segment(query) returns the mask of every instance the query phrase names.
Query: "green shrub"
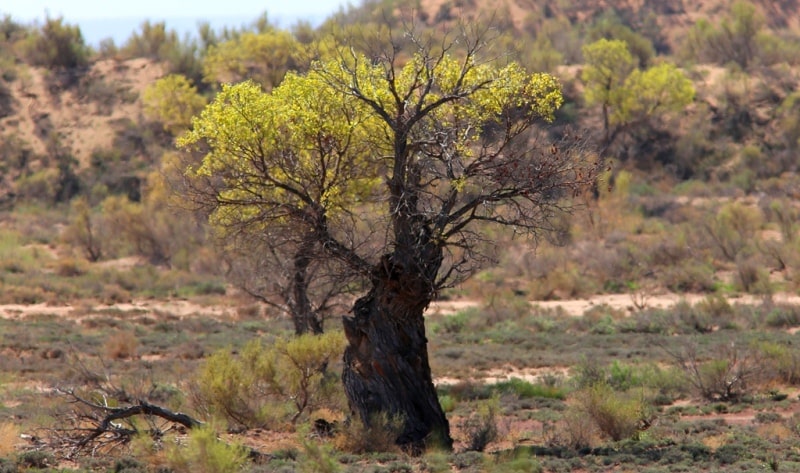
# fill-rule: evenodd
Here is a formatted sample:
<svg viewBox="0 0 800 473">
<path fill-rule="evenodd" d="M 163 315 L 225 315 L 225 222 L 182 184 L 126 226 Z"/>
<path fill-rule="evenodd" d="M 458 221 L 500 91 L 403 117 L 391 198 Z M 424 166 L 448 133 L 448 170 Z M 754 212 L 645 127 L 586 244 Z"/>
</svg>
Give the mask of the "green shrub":
<svg viewBox="0 0 800 473">
<path fill-rule="evenodd" d="M 58 18 L 47 18 L 43 27 L 28 37 L 23 46 L 25 56 L 30 64 L 56 70 L 67 70 L 87 66 L 90 50 L 84 41 L 79 26 L 75 26 L 64 23 L 63 18 Z"/>
<path fill-rule="evenodd" d="M 734 342 L 728 343 L 717 347 L 712 359 L 704 361 L 699 359 L 696 346 L 690 342 L 679 351 L 670 352 L 677 364 L 685 373 L 689 382 L 704 399 L 711 401 L 735 401 L 751 394 L 760 388 L 768 374 L 768 366 L 765 362 L 763 355 L 756 349 L 752 347 L 743 347 Z"/>
<path fill-rule="evenodd" d="M 452 396 L 446 395 L 441 395 L 438 399 L 443 411 L 446 413 L 449 413 L 455 410 L 457 402 Z"/>
<path fill-rule="evenodd" d="M 274 421 L 288 418 L 294 423 L 304 414 L 318 407 L 333 404 L 338 377 L 327 368 L 330 361 L 341 354 L 344 347 L 344 339 L 341 333 L 331 332 L 321 335 L 305 335 L 287 340 L 281 338 L 269 347 L 259 340 L 253 340 L 246 345 L 239 356 L 235 357 L 225 350 L 214 353 L 200 366 L 196 381 L 197 401 L 202 407 L 234 424 L 247 427 L 265 426 Z"/>
<path fill-rule="evenodd" d="M 772 375 L 780 381 L 792 385 L 800 384 L 800 351 L 792 345 L 768 341 L 764 341 L 756 345 L 756 349 L 764 359 L 765 365 L 769 366 Z"/>
<path fill-rule="evenodd" d="M 333 454 L 332 449 L 329 445 L 321 445 L 312 439 L 302 438 L 302 452 L 298 463 L 299 471 L 307 473 L 335 473 L 342 470 Z"/>
<path fill-rule="evenodd" d="M 576 409 L 591 419 L 601 433 L 615 441 L 633 437 L 638 432 L 641 422 L 647 418 L 647 408 L 642 399 L 632 395 L 615 392 L 608 384 L 598 383 L 576 393 Z"/>
<path fill-rule="evenodd" d="M 487 446 L 498 438 L 497 416 L 499 409 L 499 398 L 492 398 L 492 399 L 480 402 L 474 412 L 465 420 L 461 424 L 461 429 L 465 436 L 466 446 L 466 450 L 480 452 L 484 451 Z"/>
<path fill-rule="evenodd" d="M 196 472 L 211 473 L 234 473 L 240 471 L 247 459 L 248 453 L 243 446 L 226 444 L 218 439 L 215 431 L 208 427 L 191 430 L 188 443 L 184 449 L 176 444 L 171 444 L 167 451 L 168 464 L 174 473 L 192 473 Z"/>
<path fill-rule="evenodd" d="M 763 223 L 763 216 L 758 208 L 753 208 L 741 203 L 735 202 L 721 207 L 715 215 L 703 223 L 703 228 L 709 238 L 709 244 L 717 251 L 718 255 L 731 262 L 735 262 L 744 249 L 754 241 L 756 232 L 760 229 Z"/>
</svg>

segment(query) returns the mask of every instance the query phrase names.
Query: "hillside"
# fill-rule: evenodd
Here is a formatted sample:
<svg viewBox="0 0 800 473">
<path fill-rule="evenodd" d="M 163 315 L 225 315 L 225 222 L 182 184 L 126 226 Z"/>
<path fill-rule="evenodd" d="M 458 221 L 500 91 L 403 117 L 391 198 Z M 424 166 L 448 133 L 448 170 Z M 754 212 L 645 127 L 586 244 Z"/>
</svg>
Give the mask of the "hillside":
<svg viewBox="0 0 800 473">
<path fill-rule="evenodd" d="M 653 39 L 661 52 L 675 52 L 688 31 L 698 20 L 704 19 L 717 25 L 733 2 L 729 0 L 579 0 L 565 2 L 556 2 L 544 0 L 493 0 L 482 2 L 471 0 L 422 0 L 420 9 L 424 14 L 429 24 L 452 22 L 458 18 L 497 18 L 510 21 L 517 30 L 536 27 L 546 20 L 564 20 L 570 25 L 578 27 L 590 25 L 596 19 L 613 12 L 633 29 Z M 768 0 L 754 0 L 753 4 L 763 16 L 768 27 L 773 29 L 787 30 L 795 33 L 800 32 L 800 2 L 793 0 L 776 1 Z"/>
</svg>

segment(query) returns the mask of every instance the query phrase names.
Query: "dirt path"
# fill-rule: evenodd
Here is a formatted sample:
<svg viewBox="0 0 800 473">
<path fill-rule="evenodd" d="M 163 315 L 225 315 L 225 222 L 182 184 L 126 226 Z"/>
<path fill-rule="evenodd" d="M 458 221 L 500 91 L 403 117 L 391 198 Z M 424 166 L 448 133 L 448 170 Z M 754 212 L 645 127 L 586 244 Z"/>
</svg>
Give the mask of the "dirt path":
<svg viewBox="0 0 800 473">
<path fill-rule="evenodd" d="M 0 305 L 0 318 L 11 319 L 20 319 L 32 316 L 43 315 L 49 315 L 74 319 L 81 319 L 89 313 L 95 314 L 100 313 L 142 314 L 167 315 L 181 318 L 193 316 L 201 316 L 217 318 L 228 318 L 235 317 L 235 308 L 216 305 L 203 305 L 184 300 L 143 300 L 127 303 L 107 304 L 68 304 L 55 306 L 43 303 L 35 304 L 12 304 Z"/>
<path fill-rule="evenodd" d="M 79 303 L 59 305 L 40 304 L 10 304 L 0 305 L 0 318 L 17 319 L 33 315 L 49 315 L 80 318 L 88 312 L 159 313 L 168 314 L 182 318 L 195 315 L 219 318 L 235 317 L 235 307 L 219 305 L 204 305 L 185 300 L 141 300 L 128 303 L 106 304 Z M 556 301 L 531 301 L 531 305 L 546 309 L 556 310 L 560 308 L 568 316 L 581 316 L 589 309 L 595 306 L 606 305 L 614 309 L 633 312 L 636 301 L 648 308 L 668 308 L 684 300 L 693 305 L 706 298 L 707 294 L 683 294 L 667 293 L 636 299 L 630 294 L 611 294 L 594 296 L 590 298 Z M 481 301 L 465 299 L 432 302 L 426 314 L 451 315 L 468 308 L 481 306 Z M 761 296 L 747 295 L 729 297 L 730 304 L 760 304 L 762 300 Z M 800 296 L 781 293 L 772 297 L 775 303 L 800 305 Z"/>
<path fill-rule="evenodd" d="M 693 305 L 709 296 L 705 294 L 685 294 L 667 293 L 636 299 L 630 294 L 611 294 L 594 296 L 590 298 L 556 301 L 531 301 L 532 305 L 551 310 L 561 309 L 569 316 L 581 316 L 589 309 L 595 306 L 606 305 L 614 309 L 631 311 L 635 310 L 635 302 L 643 305 L 647 308 L 668 308 L 684 300 Z M 456 300 L 452 301 L 439 301 L 432 303 L 428 311 L 429 314 L 451 315 L 467 308 L 479 306 L 479 302 L 471 300 Z M 760 304 L 764 299 L 760 296 L 746 294 L 727 298 L 731 304 Z M 780 293 L 773 296 L 774 303 L 800 305 L 800 296 Z"/>
</svg>

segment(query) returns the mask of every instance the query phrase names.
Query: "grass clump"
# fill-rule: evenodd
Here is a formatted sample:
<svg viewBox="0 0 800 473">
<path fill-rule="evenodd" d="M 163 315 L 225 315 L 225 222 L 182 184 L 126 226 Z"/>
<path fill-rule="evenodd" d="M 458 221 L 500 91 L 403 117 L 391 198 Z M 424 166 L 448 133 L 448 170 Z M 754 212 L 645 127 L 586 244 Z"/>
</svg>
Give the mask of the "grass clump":
<svg viewBox="0 0 800 473">
<path fill-rule="evenodd" d="M 208 427 L 192 429 L 187 445 L 183 447 L 173 444 L 167 451 L 167 458 L 170 469 L 176 473 L 202 472 L 207 473 L 234 473 L 241 470 L 247 458 L 248 452 L 244 447 L 234 444 L 228 444 L 219 440 L 215 431 Z"/>
<path fill-rule="evenodd" d="M 627 393 L 615 392 L 607 383 L 597 383 L 576 393 L 573 409 L 591 419 L 601 434 L 615 441 L 633 437 L 638 432 L 640 427 L 647 416 L 647 409 L 643 400 Z"/>
</svg>

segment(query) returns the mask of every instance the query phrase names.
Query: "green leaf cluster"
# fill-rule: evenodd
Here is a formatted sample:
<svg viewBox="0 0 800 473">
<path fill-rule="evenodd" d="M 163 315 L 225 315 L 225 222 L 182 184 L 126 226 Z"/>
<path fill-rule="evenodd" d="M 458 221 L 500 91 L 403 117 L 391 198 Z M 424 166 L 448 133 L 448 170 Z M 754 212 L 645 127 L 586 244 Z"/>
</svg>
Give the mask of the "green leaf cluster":
<svg viewBox="0 0 800 473">
<path fill-rule="evenodd" d="M 673 64 L 664 62 L 643 70 L 638 68 L 626 42 L 621 40 L 610 40 L 604 38 L 584 46 L 583 51 L 586 65 L 581 76 L 586 85 L 585 98 L 587 105 L 601 105 L 603 109 L 608 146 L 615 135 L 625 127 L 642 123 L 651 118 L 670 112 L 677 112 L 683 109 L 694 100 L 695 90 L 689 78 Z"/>
<path fill-rule="evenodd" d="M 159 79 L 144 90 L 142 97 L 144 112 L 148 118 L 161 122 L 165 130 L 172 134 L 177 135 L 188 129 L 194 116 L 199 113 L 206 104 L 205 98 L 199 94 L 196 88 L 185 76 L 178 74 L 171 74 Z"/>
<path fill-rule="evenodd" d="M 303 56 L 303 46 L 287 31 L 270 29 L 262 32 L 246 32 L 236 37 L 210 47 L 203 62 L 203 75 L 204 81 L 211 84 L 236 83 L 249 79 L 268 89 L 279 85 L 288 70 L 296 70 L 301 65 Z"/>
</svg>

